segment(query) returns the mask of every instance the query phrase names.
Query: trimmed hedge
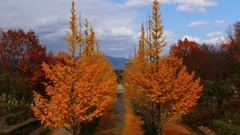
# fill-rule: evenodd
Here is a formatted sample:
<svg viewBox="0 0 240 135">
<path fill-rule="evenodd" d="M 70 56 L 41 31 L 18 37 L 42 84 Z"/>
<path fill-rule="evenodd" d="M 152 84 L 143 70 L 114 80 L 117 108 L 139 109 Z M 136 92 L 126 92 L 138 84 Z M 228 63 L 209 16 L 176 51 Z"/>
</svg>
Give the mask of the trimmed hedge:
<svg viewBox="0 0 240 135">
<path fill-rule="evenodd" d="M 224 120 L 220 119 L 215 119 L 211 120 L 211 121 L 209 125 L 209 127 L 217 133 L 217 134 L 222 135 L 240 135 L 240 126 L 235 124 L 226 123 Z"/>
</svg>

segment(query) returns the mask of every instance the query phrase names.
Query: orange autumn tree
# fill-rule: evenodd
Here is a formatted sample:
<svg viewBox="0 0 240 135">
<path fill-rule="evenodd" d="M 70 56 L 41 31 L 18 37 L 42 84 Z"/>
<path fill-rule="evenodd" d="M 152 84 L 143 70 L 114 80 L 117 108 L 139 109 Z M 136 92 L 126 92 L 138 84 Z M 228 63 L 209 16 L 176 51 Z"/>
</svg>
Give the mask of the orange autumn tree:
<svg viewBox="0 0 240 135">
<path fill-rule="evenodd" d="M 138 112 L 147 111 L 148 107 L 147 109 L 148 103 L 144 101 L 146 101 L 146 99 L 145 90 L 140 86 L 134 83 L 129 76 L 128 72 L 130 72 L 134 74 L 139 73 L 143 73 L 143 68 L 144 70 L 146 59 L 145 61 L 146 56 L 144 37 L 145 33 L 144 29 L 144 25 L 142 23 L 141 34 L 139 40 L 138 48 L 138 52 L 136 53 L 134 58 L 126 65 L 124 74 L 123 75 L 123 84 L 125 88 L 124 93 L 123 92 L 126 106 L 125 108 L 127 112 L 125 116 L 125 125 L 123 129 L 123 133 L 126 134 L 143 134 L 143 131 L 138 129 L 140 128 L 141 130 L 142 121 L 138 119 L 138 117 L 134 115 L 133 110 L 137 111 Z M 134 120 L 134 124 L 133 122 L 132 120 Z M 130 130 L 133 129 L 134 127 L 134 130 Z"/>
<path fill-rule="evenodd" d="M 133 107 L 135 111 L 139 112 L 145 121 L 145 123 L 154 127 L 158 135 L 162 135 L 162 125 L 171 117 L 177 114 L 182 114 L 187 113 L 188 109 L 196 104 L 197 99 L 200 97 L 202 86 L 200 86 L 200 78 L 194 81 L 194 72 L 188 73 L 185 66 L 183 66 L 182 60 L 177 57 L 172 53 L 165 55 L 161 55 L 162 49 L 166 44 L 165 39 L 163 36 L 163 29 L 162 20 L 160 19 L 161 15 L 159 12 L 160 8 L 158 0 L 154 0 L 153 4 L 152 17 L 149 29 L 151 36 L 146 38 L 140 37 L 139 48 L 138 52 L 135 58 L 131 61 L 131 65 L 126 68 L 126 72 L 124 84 L 127 97 L 132 103 Z M 143 30 L 141 34 L 145 36 Z"/>
<path fill-rule="evenodd" d="M 86 24 L 86 29 L 83 34 L 79 34 L 76 22 L 77 21 L 73 1 L 72 3 L 70 26 L 70 32 L 68 32 L 68 38 L 64 38 L 68 44 L 68 52 L 67 54 L 60 52 L 59 55 L 64 61 L 55 65 L 51 65 L 43 64 L 43 69 L 46 73 L 46 77 L 51 80 L 50 84 L 46 84 L 46 92 L 48 96 L 47 98 L 41 97 L 43 96 L 35 92 L 34 94 L 36 106 L 32 107 L 35 115 L 45 127 L 63 127 L 68 130 L 74 135 L 81 133 L 82 128 L 81 125 L 93 119 L 93 118 L 101 116 L 106 107 L 115 102 L 116 98 L 117 89 L 116 76 L 113 69 L 105 58 L 102 57 L 102 54 L 95 39 L 95 34 L 92 27 L 88 28 Z M 83 48 L 82 52 L 79 51 L 80 56 L 76 59 L 76 54 L 78 48 L 77 44 Z"/>
<path fill-rule="evenodd" d="M 128 105 L 129 103 L 133 108 L 139 112 L 143 111 L 141 110 L 147 111 L 148 107 L 147 109 L 148 103 L 144 101 L 146 101 L 147 97 L 145 94 L 146 92 L 144 88 L 139 85 L 138 85 L 132 81 L 129 75 L 129 72 L 131 72 L 131 74 L 136 74 L 138 73 L 143 74 L 145 69 L 145 65 L 147 64 L 146 45 L 144 41 L 145 36 L 144 38 L 145 33 L 144 29 L 144 25 L 142 23 L 141 34 L 139 40 L 138 49 L 137 53 L 136 53 L 134 58 L 131 60 L 130 60 L 128 65 L 126 65 L 124 75 L 124 85 L 125 89 L 124 93 L 124 97 L 126 97 L 126 101 Z"/>
</svg>

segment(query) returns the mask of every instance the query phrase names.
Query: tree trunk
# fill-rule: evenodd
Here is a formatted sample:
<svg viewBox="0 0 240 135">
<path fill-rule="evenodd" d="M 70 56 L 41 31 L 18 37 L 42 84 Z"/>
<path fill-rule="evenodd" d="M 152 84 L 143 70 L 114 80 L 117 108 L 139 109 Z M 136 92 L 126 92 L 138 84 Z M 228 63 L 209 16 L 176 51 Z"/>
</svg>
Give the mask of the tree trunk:
<svg viewBox="0 0 240 135">
<path fill-rule="evenodd" d="M 77 135 L 78 133 L 77 134 L 78 128 L 78 126 L 74 126 L 73 129 L 73 135 Z"/>
<path fill-rule="evenodd" d="M 157 135 L 162 135 L 162 126 L 160 124 L 157 129 Z"/>
</svg>

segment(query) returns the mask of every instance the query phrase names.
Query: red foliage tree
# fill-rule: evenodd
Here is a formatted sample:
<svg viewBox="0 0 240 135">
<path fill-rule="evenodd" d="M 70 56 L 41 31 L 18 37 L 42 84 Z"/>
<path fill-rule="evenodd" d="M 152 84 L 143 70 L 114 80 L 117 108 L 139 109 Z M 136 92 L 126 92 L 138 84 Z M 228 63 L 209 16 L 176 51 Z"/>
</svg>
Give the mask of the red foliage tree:
<svg viewBox="0 0 240 135">
<path fill-rule="evenodd" d="M 239 21 L 237 22 L 234 24 L 233 23 L 233 27 L 229 27 L 229 30 L 227 32 L 228 36 L 227 41 L 227 43 L 223 44 L 223 46 L 228 52 L 230 56 L 239 62 L 240 62 L 240 23 Z"/>
<path fill-rule="evenodd" d="M 173 52 L 177 57 L 182 58 L 183 58 L 183 64 L 187 66 L 188 71 L 197 71 L 199 66 L 199 61 L 200 61 L 202 53 L 200 45 L 194 41 L 190 41 L 186 38 L 183 40 L 178 40 L 177 44 L 173 44 L 170 48 L 170 52 Z M 198 62 L 196 62 L 197 60 Z"/>
<path fill-rule="evenodd" d="M 0 42 L 0 48 L 1 50 L 0 55 L 1 59 L 0 63 L 1 67 L 1 72 L 7 74 L 8 78 L 7 80 L 8 84 L 6 91 L 12 91 L 10 90 L 14 83 L 15 82 L 11 82 L 12 78 L 21 77 L 26 84 L 26 85 L 30 86 L 31 89 L 34 89 L 38 91 L 44 91 L 43 87 L 43 83 L 45 80 L 45 74 L 41 67 L 42 62 L 46 62 L 50 61 L 53 57 L 53 55 L 49 54 L 49 56 L 46 52 L 46 47 L 41 45 L 39 42 L 39 40 L 34 31 L 31 30 L 27 32 L 22 31 L 24 30 L 18 29 L 20 30 L 14 30 L 2 31 Z"/>
</svg>

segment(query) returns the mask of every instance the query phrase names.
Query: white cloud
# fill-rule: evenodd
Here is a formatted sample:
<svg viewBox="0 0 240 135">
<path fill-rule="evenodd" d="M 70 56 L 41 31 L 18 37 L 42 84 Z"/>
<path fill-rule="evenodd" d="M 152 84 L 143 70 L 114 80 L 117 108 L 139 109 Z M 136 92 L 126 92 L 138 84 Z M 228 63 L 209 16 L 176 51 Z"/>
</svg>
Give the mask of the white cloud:
<svg viewBox="0 0 240 135">
<path fill-rule="evenodd" d="M 177 10 L 180 11 L 188 12 L 192 10 L 192 7 L 189 5 L 185 5 L 181 4 L 177 6 Z"/>
<path fill-rule="evenodd" d="M 124 4 L 120 4 L 121 7 L 125 7 L 129 8 L 138 7 L 150 5 L 152 4 L 153 0 L 126 0 L 128 1 L 124 2 Z M 171 0 L 157 0 L 161 3 L 159 4 L 170 4 L 171 2 Z"/>
<path fill-rule="evenodd" d="M 129 0 L 127 1 L 123 4 L 120 5 L 123 7 L 137 7 L 149 5 L 153 2 L 150 0 Z"/>
<path fill-rule="evenodd" d="M 220 36 L 216 37 L 210 39 L 202 40 L 200 38 L 187 35 L 185 35 L 180 39 L 183 40 L 186 38 L 190 41 L 195 41 L 196 43 L 203 44 L 203 43 L 207 44 L 218 45 L 223 42 L 226 42 L 226 38 L 224 36 Z"/>
<path fill-rule="evenodd" d="M 195 6 L 199 6 L 203 7 L 210 6 L 217 6 L 217 4 L 216 0 L 171 0 L 174 2 L 172 3 L 186 4 L 187 4 Z"/>
<path fill-rule="evenodd" d="M 133 31 L 125 27 L 117 27 L 119 28 L 115 28 L 111 29 L 111 34 L 114 36 L 131 36 L 135 33 Z"/>
<path fill-rule="evenodd" d="M 224 20 L 216 20 L 215 23 L 217 27 L 222 26 L 226 23 L 225 22 Z"/>
<path fill-rule="evenodd" d="M 172 0 L 173 3 L 180 4 L 177 6 L 177 10 L 179 11 L 186 12 L 199 12 L 203 13 L 207 11 L 206 10 L 204 7 L 206 7 L 217 6 L 218 4 L 216 0 Z"/>
<path fill-rule="evenodd" d="M 179 11 L 186 12 L 199 12 L 203 13 L 207 11 L 202 7 L 193 6 L 185 4 L 181 4 L 177 6 L 177 10 Z"/>
<path fill-rule="evenodd" d="M 211 39 L 201 41 L 201 43 L 212 44 L 213 45 L 217 45 L 223 42 L 226 42 L 226 38 L 223 36 L 218 36 L 220 37 L 216 37 Z"/>
<path fill-rule="evenodd" d="M 205 21 L 195 21 L 197 22 L 192 22 L 187 25 L 189 27 L 199 27 L 204 26 L 210 24 L 209 22 Z"/>
<path fill-rule="evenodd" d="M 212 38 L 206 39 L 203 40 L 198 37 L 194 37 L 189 35 L 183 35 L 181 39 L 182 41 L 185 40 L 186 37 L 189 41 L 193 41 L 199 44 L 205 44 L 216 45 L 220 45 L 222 43 L 227 43 L 227 40 L 225 36 L 224 35 L 220 35 Z M 215 32 L 218 33 L 220 32 Z"/>
<path fill-rule="evenodd" d="M 223 36 L 223 33 L 220 31 L 213 31 L 215 32 L 207 33 L 208 38 L 209 37 L 216 37 Z"/>
<path fill-rule="evenodd" d="M 66 46 L 64 39 L 67 36 L 65 31 L 69 30 L 69 23 L 70 15 L 71 1 L 61 0 L 40 0 L 42 1 L 24 0 L 21 1 L 17 0 L 0 0 L 0 19 L 1 17 L 0 25 L 4 30 L 13 29 L 21 29 L 26 30 L 33 29 L 39 37 L 41 44 L 46 45 L 48 50 L 52 50 L 55 53 L 60 50 L 65 52 Z M 133 52 L 133 45 L 135 44 L 137 32 L 135 31 L 140 29 L 141 24 L 136 21 L 141 13 L 140 13 L 132 8 L 124 8 L 120 6 L 116 3 L 108 0 L 75 0 L 75 5 L 76 13 L 82 13 L 82 18 L 86 17 L 93 26 L 100 44 L 102 51 L 108 55 L 115 56 L 122 56 L 126 57 Z M 152 0 L 141 0 L 144 1 L 148 1 L 147 4 L 151 6 Z M 109 48 L 115 48 L 117 47 L 119 51 L 110 50 Z"/>
<path fill-rule="evenodd" d="M 172 3 L 171 0 L 158 0 L 160 4 L 168 4 Z"/>
<path fill-rule="evenodd" d="M 198 43 L 200 43 L 200 39 L 198 37 L 194 37 L 187 35 L 185 35 L 180 39 L 183 40 L 186 38 L 190 41 L 194 41 Z"/>
<path fill-rule="evenodd" d="M 175 39 L 175 35 L 174 32 L 167 30 L 163 32 L 163 33 L 166 38 L 166 41 L 169 45 L 169 43 L 173 43 Z"/>
</svg>

